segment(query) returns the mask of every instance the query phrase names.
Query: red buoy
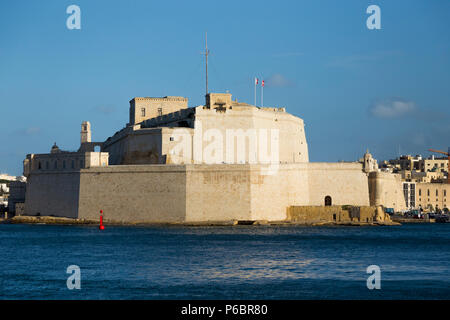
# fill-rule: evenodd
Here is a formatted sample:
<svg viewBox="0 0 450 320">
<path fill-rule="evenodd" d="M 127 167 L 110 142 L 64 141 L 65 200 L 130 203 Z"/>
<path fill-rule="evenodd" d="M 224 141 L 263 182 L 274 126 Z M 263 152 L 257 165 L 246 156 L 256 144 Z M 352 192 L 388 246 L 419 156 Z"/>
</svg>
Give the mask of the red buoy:
<svg viewBox="0 0 450 320">
<path fill-rule="evenodd" d="M 100 224 L 99 228 L 100 230 L 104 230 L 103 219 L 103 210 L 100 210 Z"/>
</svg>

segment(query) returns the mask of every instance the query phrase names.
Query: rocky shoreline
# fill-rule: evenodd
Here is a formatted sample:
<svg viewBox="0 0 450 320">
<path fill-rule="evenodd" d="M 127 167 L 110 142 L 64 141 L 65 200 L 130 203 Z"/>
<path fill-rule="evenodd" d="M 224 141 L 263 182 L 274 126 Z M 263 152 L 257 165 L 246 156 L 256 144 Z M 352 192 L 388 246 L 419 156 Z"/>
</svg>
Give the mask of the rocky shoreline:
<svg viewBox="0 0 450 320">
<path fill-rule="evenodd" d="M 137 222 L 132 223 L 128 222 L 115 221 L 104 219 L 104 225 L 121 226 L 240 226 L 244 225 L 263 226 L 298 226 L 302 225 L 309 226 L 390 226 L 401 225 L 401 223 L 391 221 L 387 222 L 328 222 L 306 223 L 301 223 L 297 221 L 291 221 L 287 220 L 279 221 L 239 221 L 235 220 L 225 221 L 189 222 L 170 222 L 172 223 L 163 222 L 159 223 Z M 99 225 L 99 221 L 95 220 L 67 218 L 63 217 L 41 216 L 16 216 L 8 219 L 0 219 L 0 224 L 35 224 L 58 225 L 86 225 L 95 226 Z"/>
</svg>

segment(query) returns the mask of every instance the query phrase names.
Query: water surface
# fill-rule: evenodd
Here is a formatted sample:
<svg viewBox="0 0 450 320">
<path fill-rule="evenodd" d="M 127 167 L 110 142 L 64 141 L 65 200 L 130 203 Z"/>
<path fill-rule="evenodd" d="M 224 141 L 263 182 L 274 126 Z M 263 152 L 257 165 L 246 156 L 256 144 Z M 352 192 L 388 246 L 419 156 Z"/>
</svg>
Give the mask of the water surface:
<svg viewBox="0 0 450 320">
<path fill-rule="evenodd" d="M 214 227 L 107 227 L 103 232 L 92 226 L 18 225 L 0 225 L 0 299 L 7 299 L 450 299 L 450 224 L 412 224 L 400 226 L 380 227 L 341 227 L 257 226 Z M 378 265 L 381 269 L 381 290 L 368 290 L 366 284 L 367 277 L 366 268 L 370 265 Z M 66 284 L 69 275 L 65 272 L 69 265 L 78 265 L 81 270 L 81 290 L 68 290 Z"/>
</svg>

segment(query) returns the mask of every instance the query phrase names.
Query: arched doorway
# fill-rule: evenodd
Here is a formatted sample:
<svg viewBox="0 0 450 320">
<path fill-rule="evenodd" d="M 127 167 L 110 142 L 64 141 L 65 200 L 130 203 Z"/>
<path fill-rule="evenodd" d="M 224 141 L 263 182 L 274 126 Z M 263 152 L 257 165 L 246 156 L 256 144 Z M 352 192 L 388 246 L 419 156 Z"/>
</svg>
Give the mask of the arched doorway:
<svg viewBox="0 0 450 320">
<path fill-rule="evenodd" d="M 332 200 L 331 196 L 326 196 L 325 199 L 325 206 L 331 206 L 332 204 Z"/>
</svg>

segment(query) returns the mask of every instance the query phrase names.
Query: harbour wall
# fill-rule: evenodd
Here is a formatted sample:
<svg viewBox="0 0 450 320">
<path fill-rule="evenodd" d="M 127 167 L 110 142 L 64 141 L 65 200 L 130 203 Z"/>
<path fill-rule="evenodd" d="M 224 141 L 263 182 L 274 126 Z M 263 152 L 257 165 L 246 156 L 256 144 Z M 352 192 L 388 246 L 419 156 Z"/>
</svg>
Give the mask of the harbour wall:
<svg viewBox="0 0 450 320">
<path fill-rule="evenodd" d="M 246 220 L 257 220 L 278 221 L 287 219 L 287 207 L 292 206 L 324 206 L 325 197 L 330 197 L 333 205 L 369 206 L 369 189 L 368 179 L 359 163 L 290 163 L 281 165 L 271 174 L 267 174 L 266 166 L 253 164 L 237 164 L 205 165 L 198 164 L 176 165 L 128 165 L 97 167 L 70 172 L 52 172 L 32 173 L 28 181 L 25 208 L 25 215 L 56 216 L 85 219 L 98 219 L 100 210 L 104 211 L 105 220 L 125 222 L 146 222 L 150 223 Z"/>
</svg>

